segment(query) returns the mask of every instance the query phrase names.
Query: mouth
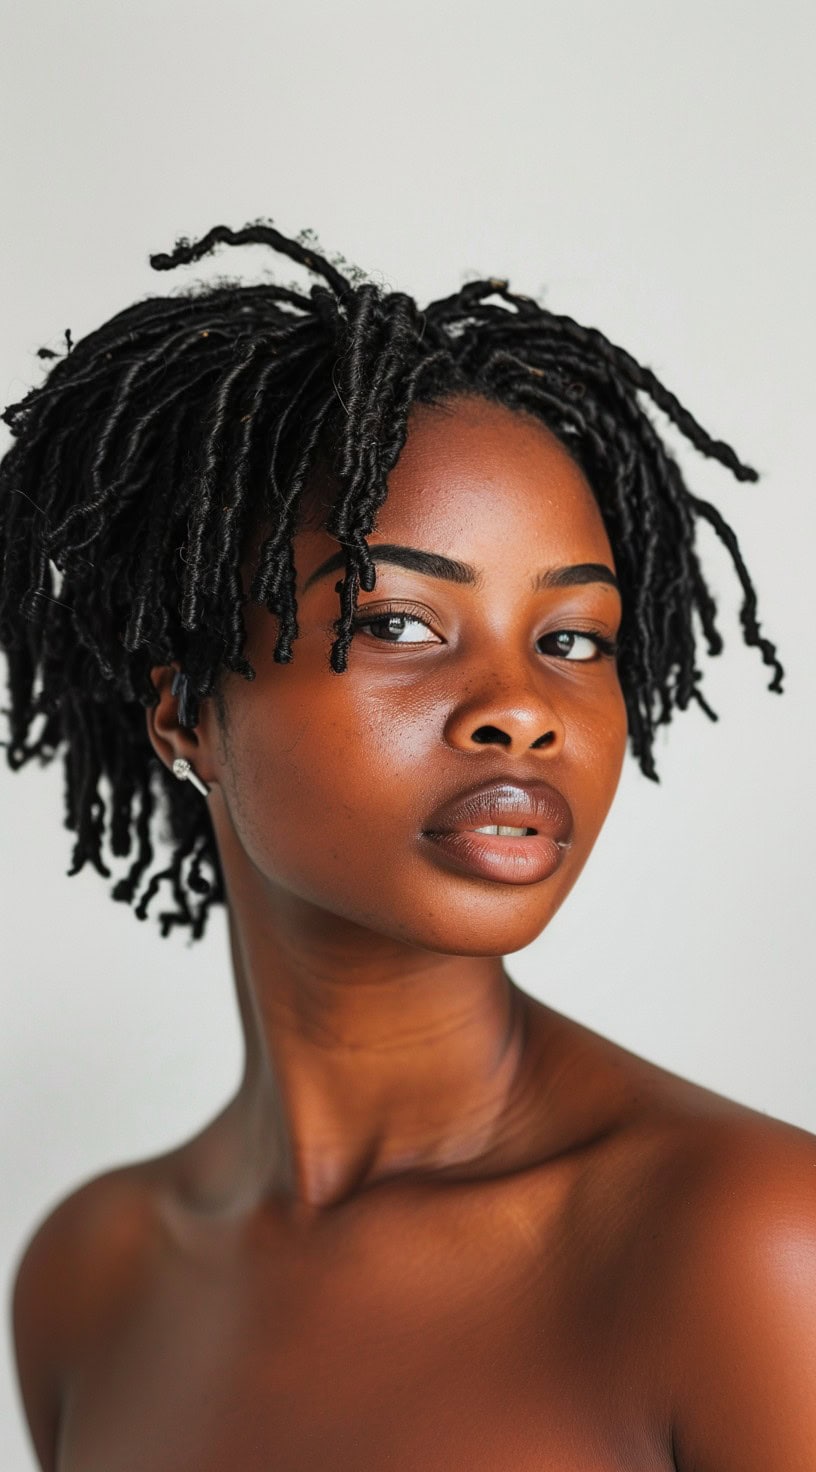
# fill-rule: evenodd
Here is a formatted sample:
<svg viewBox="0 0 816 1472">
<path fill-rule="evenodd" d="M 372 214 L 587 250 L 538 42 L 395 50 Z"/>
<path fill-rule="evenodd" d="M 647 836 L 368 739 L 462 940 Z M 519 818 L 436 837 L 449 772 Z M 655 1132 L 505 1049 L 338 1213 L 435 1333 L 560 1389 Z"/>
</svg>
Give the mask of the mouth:
<svg viewBox="0 0 816 1472">
<path fill-rule="evenodd" d="M 429 820 L 421 836 L 445 867 L 495 881 L 518 884 L 536 883 L 551 876 L 558 868 L 571 845 L 572 815 L 564 797 L 550 785 L 540 781 L 521 784 L 515 779 L 501 779 L 473 789 L 438 810 Z"/>
</svg>

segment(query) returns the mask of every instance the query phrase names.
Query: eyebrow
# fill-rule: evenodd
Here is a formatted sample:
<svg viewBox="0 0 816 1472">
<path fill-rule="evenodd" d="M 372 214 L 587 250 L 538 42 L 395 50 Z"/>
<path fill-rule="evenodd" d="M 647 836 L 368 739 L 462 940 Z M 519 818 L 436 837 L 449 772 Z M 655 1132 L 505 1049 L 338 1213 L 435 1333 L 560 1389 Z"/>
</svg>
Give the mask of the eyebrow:
<svg viewBox="0 0 816 1472">
<path fill-rule="evenodd" d="M 370 544 L 371 558 L 376 563 L 388 563 L 453 583 L 480 586 L 483 580 L 482 572 L 466 563 L 448 558 L 443 555 L 397 544 Z M 618 581 L 612 570 L 605 564 L 588 562 L 547 569 L 537 574 L 531 579 L 531 590 L 535 592 L 555 587 L 563 587 L 596 582 L 605 583 L 620 591 Z M 306 580 L 303 590 L 304 594 L 313 583 L 337 570 L 345 568 L 345 552 L 341 550 L 333 554 L 316 568 Z"/>
</svg>

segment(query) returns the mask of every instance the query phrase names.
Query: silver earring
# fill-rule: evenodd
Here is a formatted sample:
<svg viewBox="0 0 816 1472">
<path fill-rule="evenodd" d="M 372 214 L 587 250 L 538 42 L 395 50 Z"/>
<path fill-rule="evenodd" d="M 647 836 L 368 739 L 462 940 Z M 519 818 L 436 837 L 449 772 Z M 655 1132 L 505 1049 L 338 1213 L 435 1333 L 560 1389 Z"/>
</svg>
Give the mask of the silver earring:
<svg viewBox="0 0 816 1472">
<path fill-rule="evenodd" d="M 207 796 L 210 790 L 209 786 L 198 777 L 187 759 L 179 757 L 173 761 L 172 768 L 174 775 L 181 780 L 189 780 L 203 795 Z"/>
</svg>

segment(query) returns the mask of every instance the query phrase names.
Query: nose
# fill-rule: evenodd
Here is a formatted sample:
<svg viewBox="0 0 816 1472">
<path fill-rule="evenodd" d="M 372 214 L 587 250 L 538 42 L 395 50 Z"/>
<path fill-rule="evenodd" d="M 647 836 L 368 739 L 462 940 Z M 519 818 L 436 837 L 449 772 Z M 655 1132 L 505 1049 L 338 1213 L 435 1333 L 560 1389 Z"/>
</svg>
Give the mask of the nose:
<svg viewBox="0 0 816 1472">
<path fill-rule="evenodd" d="M 476 746 L 495 743 L 518 755 L 530 750 L 545 750 L 551 758 L 560 753 L 564 745 L 565 733 L 563 722 L 541 685 L 510 688 L 503 682 L 499 683 L 494 676 L 488 676 L 488 687 L 469 693 L 456 703 L 446 722 L 445 737 L 449 745 L 458 750 L 472 751 Z"/>
</svg>

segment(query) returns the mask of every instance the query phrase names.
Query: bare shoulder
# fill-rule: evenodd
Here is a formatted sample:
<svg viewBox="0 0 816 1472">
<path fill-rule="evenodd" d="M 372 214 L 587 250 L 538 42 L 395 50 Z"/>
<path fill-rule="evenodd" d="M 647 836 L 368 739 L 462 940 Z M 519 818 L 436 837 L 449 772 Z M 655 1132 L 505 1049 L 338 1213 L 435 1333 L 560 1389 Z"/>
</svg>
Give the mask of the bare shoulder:
<svg viewBox="0 0 816 1472">
<path fill-rule="evenodd" d="M 25 1244 L 14 1271 L 11 1308 L 15 1356 L 21 1395 L 36 1453 L 44 1470 L 54 1468 L 61 1399 L 69 1373 L 87 1347 L 115 1325 L 116 1319 L 127 1311 L 159 1240 L 157 1174 L 152 1162 L 111 1170 L 86 1181 L 47 1212 Z"/>
<path fill-rule="evenodd" d="M 680 1080 L 681 1088 L 670 1074 L 665 1082 L 656 1080 L 651 1101 L 653 1112 L 643 1130 L 652 1148 L 644 1153 L 654 1188 L 653 1199 L 679 1271 L 692 1273 L 711 1256 L 718 1261 L 717 1280 L 725 1283 L 729 1264 L 737 1271 L 758 1265 L 757 1252 L 776 1253 L 784 1242 L 789 1249 L 795 1239 L 812 1240 L 816 1231 L 816 1136 L 802 1128 L 754 1110 L 707 1089 Z M 715 1283 L 707 1284 L 714 1297 Z"/>
<path fill-rule="evenodd" d="M 696 1128 L 677 1157 L 664 1318 L 671 1361 L 676 1456 L 682 1472 L 702 1465 L 751 1472 L 774 1465 L 798 1472 L 812 1467 L 816 1430 L 816 1136 L 776 1120 L 757 1116 Z"/>
<path fill-rule="evenodd" d="M 642 1203 L 661 1220 L 660 1240 L 672 1241 L 678 1254 L 695 1252 L 695 1247 L 727 1237 L 734 1257 L 733 1232 L 738 1229 L 742 1240 L 752 1224 L 765 1240 L 773 1223 L 783 1232 L 796 1219 L 813 1227 L 816 1210 L 816 1135 L 683 1078 L 576 1024 L 575 1039 L 582 1072 L 599 1080 L 598 1090 L 617 1100 L 621 1125 L 616 1138 L 627 1186 L 639 1179 Z"/>
<path fill-rule="evenodd" d="M 674 1075 L 590 1034 L 581 1044 L 598 1053 L 605 1076 L 622 1080 L 622 1095 L 633 1101 L 610 1157 L 618 1150 L 614 1188 L 622 1226 L 617 1243 L 626 1243 L 626 1278 L 634 1301 L 643 1304 L 654 1363 L 660 1363 L 679 1472 L 714 1466 L 721 1472 L 758 1472 L 774 1465 L 796 1472 L 812 1469 L 816 1430 L 816 1137 L 808 1131 L 752 1109 Z"/>
</svg>

